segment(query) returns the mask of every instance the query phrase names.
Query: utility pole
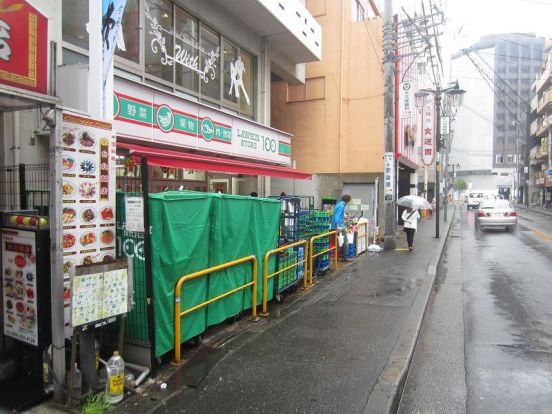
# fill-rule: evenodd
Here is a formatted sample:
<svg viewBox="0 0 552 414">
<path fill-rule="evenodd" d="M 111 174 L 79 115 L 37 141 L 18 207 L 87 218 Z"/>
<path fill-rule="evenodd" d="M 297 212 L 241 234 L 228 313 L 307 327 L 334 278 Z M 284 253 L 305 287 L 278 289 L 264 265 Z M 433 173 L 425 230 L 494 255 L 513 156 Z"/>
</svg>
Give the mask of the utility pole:
<svg viewBox="0 0 552 414">
<path fill-rule="evenodd" d="M 395 208 L 396 182 L 395 178 L 396 168 L 394 134 L 395 125 L 394 108 L 394 94 L 395 44 L 395 39 L 392 4 L 392 0 L 385 0 L 383 39 L 384 69 L 384 133 L 385 145 L 384 149 L 385 153 L 384 170 L 384 213 L 385 217 L 384 226 L 384 250 L 394 250 L 396 246 L 396 219 Z"/>
<path fill-rule="evenodd" d="M 436 227 L 435 226 L 436 234 L 435 238 L 439 238 L 439 216 L 440 210 L 439 206 L 440 202 L 440 172 L 441 166 L 440 162 L 441 154 L 441 135 L 440 131 L 441 125 L 441 93 L 439 85 L 437 85 L 437 90 L 435 94 L 436 127 L 436 152 L 435 175 L 435 191 L 436 207 L 435 211 Z"/>
</svg>

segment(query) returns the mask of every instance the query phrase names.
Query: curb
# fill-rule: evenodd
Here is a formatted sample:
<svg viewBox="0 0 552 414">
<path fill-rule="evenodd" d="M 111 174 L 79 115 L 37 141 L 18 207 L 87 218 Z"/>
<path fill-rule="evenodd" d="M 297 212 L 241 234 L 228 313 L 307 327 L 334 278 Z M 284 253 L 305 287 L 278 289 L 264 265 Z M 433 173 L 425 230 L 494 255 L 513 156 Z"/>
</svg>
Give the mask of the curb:
<svg viewBox="0 0 552 414">
<path fill-rule="evenodd" d="M 533 212 L 546 216 L 551 217 L 552 215 L 552 211 L 541 210 L 536 208 L 531 208 L 523 206 L 517 205 L 515 205 L 514 208 L 520 210 L 528 211 Z"/>
<path fill-rule="evenodd" d="M 456 209 L 456 204 L 454 209 L 441 237 L 440 241 L 432 256 L 426 271 L 426 276 L 417 294 L 410 312 L 403 326 L 387 363 L 376 383 L 363 410 L 363 414 L 386 413 L 397 413 L 400 398 L 421 328 L 427 306 L 437 273 L 437 268 L 442 255 Z"/>
</svg>

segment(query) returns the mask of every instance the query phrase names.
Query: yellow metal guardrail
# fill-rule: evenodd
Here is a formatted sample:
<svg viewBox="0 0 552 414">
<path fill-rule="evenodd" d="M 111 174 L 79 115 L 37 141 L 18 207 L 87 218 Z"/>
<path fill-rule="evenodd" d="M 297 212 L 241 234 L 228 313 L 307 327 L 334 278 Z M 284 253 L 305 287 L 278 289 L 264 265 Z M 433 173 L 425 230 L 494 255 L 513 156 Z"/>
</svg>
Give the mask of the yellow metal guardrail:
<svg viewBox="0 0 552 414">
<path fill-rule="evenodd" d="M 314 258 L 320 256 L 333 250 L 335 250 L 334 257 L 334 271 L 338 268 L 338 231 L 334 230 L 329 232 L 317 235 L 310 238 L 309 245 L 309 266 L 308 264 L 310 278 L 309 283 L 312 287 L 313 283 L 313 268 Z M 321 238 L 328 237 L 334 235 L 334 247 L 331 247 L 323 251 L 314 254 L 314 241 Z"/>
<path fill-rule="evenodd" d="M 282 246 L 276 249 L 270 250 L 265 254 L 263 264 L 263 276 L 262 299 L 262 311 L 261 316 L 268 316 L 267 309 L 268 280 L 292 268 L 298 267 L 299 265 L 304 264 L 303 287 L 307 289 L 307 280 L 309 276 L 307 255 L 309 251 L 308 246 L 308 240 L 302 240 L 297 242 Z M 269 275 L 268 272 L 269 267 L 268 262 L 270 257 L 278 253 L 283 252 L 290 248 L 302 245 L 305 245 L 305 250 L 304 259 L 292 265 L 279 270 Z"/>
<path fill-rule="evenodd" d="M 256 256 L 251 255 L 232 261 L 206 269 L 182 276 L 178 281 L 175 288 L 174 327 L 175 362 L 179 362 L 181 358 L 180 342 L 181 332 L 181 318 L 212 303 L 239 291 L 252 286 L 252 319 L 257 320 L 257 269 L 257 260 Z M 182 285 L 186 282 L 219 271 L 242 264 L 250 261 L 252 265 L 252 281 L 240 286 L 218 296 L 201 303 L 181 312 L 181 295 Z"/>
</svg>

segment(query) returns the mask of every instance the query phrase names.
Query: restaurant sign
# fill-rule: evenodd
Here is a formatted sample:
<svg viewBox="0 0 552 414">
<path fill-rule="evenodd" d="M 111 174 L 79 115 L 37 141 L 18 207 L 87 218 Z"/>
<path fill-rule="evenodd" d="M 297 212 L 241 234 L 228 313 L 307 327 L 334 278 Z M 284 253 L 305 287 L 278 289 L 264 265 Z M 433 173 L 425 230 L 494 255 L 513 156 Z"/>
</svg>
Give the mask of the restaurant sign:
<svg viewBox="0 0 552 414">
<path fill-rule="evenodd" d="M 149 141 L 228 155 L 279 163 L 285 165 L 291 165 L 291 143 L 290 136 L 284 133 L 241 118 L 236 117 L 153 89 L 116 79 L 114 90 L 114 125 L 118 135 L 142 141 Z"/>
<path fill-rule="evenodd" d="M 23 0 L 0 0 L 0 83 L 44 94 L 47 94 L 47 79 L 48 23 L 47 18 Z"/>
<path fill-rule="evenodd" d="M 428 102 L 424 105 L 422 115 L 422 160 L 424 164 L 428 166 L 433 163 L 435 155 L 435 139 L 434 116 L 434 101 L 431 95 L 426 98 Z"/>
</svg>

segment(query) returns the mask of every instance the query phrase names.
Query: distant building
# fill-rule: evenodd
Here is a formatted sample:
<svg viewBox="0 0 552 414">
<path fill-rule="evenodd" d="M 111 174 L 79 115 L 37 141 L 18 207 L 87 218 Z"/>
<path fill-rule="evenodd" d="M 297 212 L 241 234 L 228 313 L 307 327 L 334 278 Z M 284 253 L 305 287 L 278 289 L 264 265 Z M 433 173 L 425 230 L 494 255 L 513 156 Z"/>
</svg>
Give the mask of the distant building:
<svg viewBox="0 0 552 414">
<path fill-rule="evenodd" d="M 529 137 L 531 86 L 542 63 L 545 39 L 534 34 L 510 33 L 485 36 L 477 43 L 466 49 L 456 52 L 451 59 L 451 79 L 459 79 L 467 92 L 463 106 L 458 113 L 455 124 L 455 135 L 451 148 L 451 162 L 459 162 L 461 166 L 458 170 L 458 175 L 472 184 L 473 188 L 492 189 L 498 187 L 503 196 L 514 197 L 513 190 L 517 191 L 517 197 L 523 199 L 526 192 L 523 174 L 523 167 L 526 163 L 526 142 Z"/>
<path fill-rule="evenodd" d="M 530 136 L 527 147 L 528 149 L 528 170 L 529 176 L 527 182 L 528 186 L 529 204 L 533 206 L 548 206 L 552 205 L 552 178 L 549 174 L 552 166 L 550 144 L 551 146 L 550 138 L 552 131 L 552 93 L 550 90 L 552 86 L 552 76 L 551 72 L 552 64 L 552 41 L 548 41 L 546 48 L 547 55 L 545 60 L 540 69 L 532 86 L 531 112 L 533 120 L 530 126 Z"/>
</svg>

